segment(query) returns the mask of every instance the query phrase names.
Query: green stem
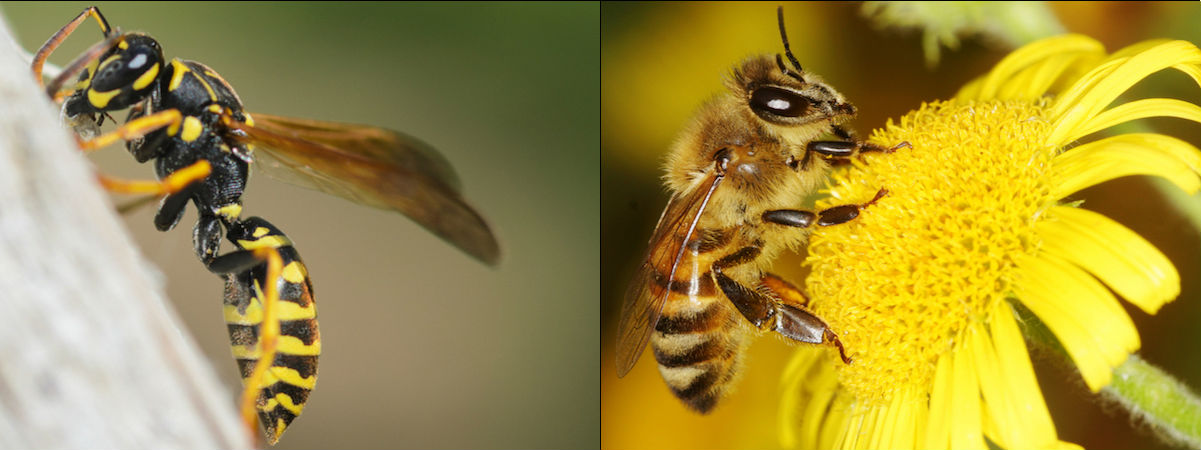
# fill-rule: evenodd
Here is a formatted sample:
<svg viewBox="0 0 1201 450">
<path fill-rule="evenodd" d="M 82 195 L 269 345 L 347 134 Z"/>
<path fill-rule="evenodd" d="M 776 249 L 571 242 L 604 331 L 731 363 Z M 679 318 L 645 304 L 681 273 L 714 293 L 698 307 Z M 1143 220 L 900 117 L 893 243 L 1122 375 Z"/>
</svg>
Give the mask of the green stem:
<svg viewBox="0 0 1201 450">
<path fill-rule="evenodd" d="M 1149 425 L 1156 435 L 1168 442 L 1190 448 L 1201 448 L 1201 401 L 1192 390 L 1167 373 L 1135 355 L 1131 355 L 1122 365 L 1114 369 L 1113 381 L 1101 391 L 1103 398 L 1121 406 L 1137 418 Z"/>
<path fill-rule="evenodd" d="M 1146 425 L 1159 438 L 1168 443 L 1190 448 L 1201 448 L 1201 399 L 1189 388 L 1164 371 L 1133 354 L 1123 364 L 1115 368 L 1111 383 L 1100 391 L 1101 398 L 1110 404 L 1118 406 Z M 1031 342 L 1066 359 L 1067 353 L 1052 332 L 1033 314 L 1018 302 L 1013 302 L 1024 334 Z"/>
</svg>

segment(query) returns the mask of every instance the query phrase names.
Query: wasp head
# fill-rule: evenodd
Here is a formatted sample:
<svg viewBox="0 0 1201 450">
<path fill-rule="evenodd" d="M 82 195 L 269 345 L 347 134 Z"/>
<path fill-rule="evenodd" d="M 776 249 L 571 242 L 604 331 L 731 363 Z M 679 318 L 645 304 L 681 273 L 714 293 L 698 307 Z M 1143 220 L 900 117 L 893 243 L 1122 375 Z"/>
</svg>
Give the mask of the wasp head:
<svg viewBox="0 0 1201 450">
<path fill-rule="evenodd" d="M 163 67 L 163 59 L 161 47 L 156 40 L 144 34 L 136 33 L 127 33 L 117 41 L 116 45 L 90 65 L 80 76 L 76 86 L 77 91 L 68 98 L 64 107 L 68 117 L 123 109 L 140 102 L 147 98 L 156 86 Z"/>
</svg>

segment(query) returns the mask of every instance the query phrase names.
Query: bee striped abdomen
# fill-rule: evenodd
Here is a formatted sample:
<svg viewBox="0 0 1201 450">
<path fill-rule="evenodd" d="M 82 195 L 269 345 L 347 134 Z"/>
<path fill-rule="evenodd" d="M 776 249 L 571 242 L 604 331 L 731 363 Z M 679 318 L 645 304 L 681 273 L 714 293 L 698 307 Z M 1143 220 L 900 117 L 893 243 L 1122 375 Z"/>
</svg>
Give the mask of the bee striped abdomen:
<svg viewBox="0 0 1201 450">
<path fill-rule="evenodd" d="M 655 285 L 651 289 L 653 295 L 662 295 L 670 287 L 650 341 L 661 375 L 673 393 L 692 409 L 705 414 L 713 408 L 736 376 L 740 368 L 742 349 L 746 341 L 743 326 L 738 312 L 717 287 L 708 267 L 730 243 L 730 232 L 699 229 L 698 238 L 689 243 L 688 250 L 676 270 L 674 282 L 668 283 L 667 268 L 660 268 L 653 275 Z"/>
<path fill-rule="evenodd" d="M 276 309 L 280 330 L 275 354 L 270 367 L 258 386 L 246 386 L 258 391 L 256 405 L 259 416 L 272 443 L 301 412 L 316 381 L 321 342 L 312 290 L 305 266 L 288 240 L 284 237 L 276 241 L 259 238 L 258 243 L 277 243 L 282 246 L 266 244 L 275 247 L 281 256 L 283 271 L 279 284 L 279 302 Z M 225 316 L 233 350 L 244 383 L 249 383 L 262 351 L 261 335 L 263 286 L 267 269 L 265 263 L 244 272 L 226 275 Z"/>
<path fill-rule="evenodd" d="M 662 376 L 673 393 L 691 408 L 702 413 L 709 412 L 721 397 L 738 372 L 745 338 L 736 310 L 730 306 L 723 296 L 698 298 L 683 298 L 697 308 L 678 308 L 670 313 L 666 307 L 651 337 L 651 345 Z"/>
</svg>

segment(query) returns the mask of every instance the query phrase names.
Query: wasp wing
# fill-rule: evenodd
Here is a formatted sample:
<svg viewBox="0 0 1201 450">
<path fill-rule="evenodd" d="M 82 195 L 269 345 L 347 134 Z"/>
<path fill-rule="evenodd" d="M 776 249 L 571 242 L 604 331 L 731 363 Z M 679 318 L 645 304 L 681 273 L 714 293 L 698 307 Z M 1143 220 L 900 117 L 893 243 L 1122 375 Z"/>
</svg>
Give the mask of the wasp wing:
<svg viewBox="0 0 1201 450">
<path fill-rule="evenodd" d="M 431 147 L 418 139 L 390 130 L 370 126 L 253 114 L 253 125 L 235 121 L 229 125 L 245 134 L 236 138 L 255 147 L 256 166 L 274 178 L 325 192 L 370 206 L 401 212 L 432 232 L 480 260 L 494 266 L 499 258 L 499 246 L 487 223 L 460 195 L 460 183 L 449 163 Z"/>
<path fill-rule="evenodd" d="M 687 246 L 695 232 L 697 223 L 704 211 L 713 192 L 723 180 L 722 176 L 711 174 L 692 189 L 672 196 L 661 216 L 650 241 L 647 255 L 639 268 L 636 276 L 625 293 L 618 329 L 617 366 L 618 376 L 622 377 L 632 369 L 646 346 L 662 311 L 666 299 L 672 290 L 690 292 L 700 281 L 701 271 L 693 270 L 686 281 L 675 280 L 677 270 L 685 259 L 695 255 L 687 255 Z"/>
</svg>

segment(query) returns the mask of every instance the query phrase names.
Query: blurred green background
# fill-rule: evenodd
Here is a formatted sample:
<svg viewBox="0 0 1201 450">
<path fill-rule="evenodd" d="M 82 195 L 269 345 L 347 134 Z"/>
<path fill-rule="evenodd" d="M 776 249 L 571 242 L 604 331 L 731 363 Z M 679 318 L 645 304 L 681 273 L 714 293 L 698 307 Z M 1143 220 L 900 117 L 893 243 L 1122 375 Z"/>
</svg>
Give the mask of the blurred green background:
<svg viewBox="0 0 1201 450">
<path fill-rule="evenodd" d="M 941 65 L 927 70 L 917 32 L 879 31 L 859 15 L 860 3 L 831 2 L 643 3 L 602 3 L 601 221 L 602 385 L 602 448 L 776 448 L 779 377 L 794 348 L 775 337 L 759 338 L 751 348 L 743 376 L 732 394 L 707 417 L 688 412 L 663 384 L 652 358 L 646 355 L 626 378 L 616 379 L 614 364 L 615 328 L 624 290 L 645 252 L 647 240 L 668 196 L 660 181 L 662 161 L 671 143 L 701 103 L 722 89 L 721 81 L 738 62 L 753 54 L 782 52 L 774 10 L 783 4 L 792 48 L 805 69 L 821 75 L 861 110 L 852 125 L 863 134 L 917 107 L 923 101 L 950 97 L 967 81 L 988 71 L 1009 50 L 980 39 L 963 39 L 959 50 L 943 49 Z M 1183 278 L 1181 297 L 1154 317 L 1128 307 L 1143 337 L 1141 355 L 1194 387 L 1201 387 L 1201 360 L 1194 349 L 1201 340 L 1201 284 L 1198 277 L 1201 243 L 1197 232 L 1183 216 L 1173 213 L 1145 179 L 1131 176 L 1086 191 L 1075 197 L 1149 239 L 1175 263 Z M 1110 51 L 1149 38 L 1180 38 L 1201 44 L 1201 6 L 1196 3 L 1128 3 L 1082 2 L 1050 4 L 1068 31 L 1084 33 L 1102 41 Z M 1091 448 L 1137 448 L 1166 446 L 1133 427 L 1125 413 L 1106 414 L 1073 371 L 1053 355 L 1034 354 L 1036 370 L 1061 438 Z M 1201 103 L 1201 90 L 1179 72 L 1154 76 L 1131 91 L 1131 97 L 1173 97 Z M 1201 125 L 1170 119 L 1151 122 L 1159 131 L 1201 144 Z M 795 280 L 801 279 L 800 258 L 784 256 L 772 270 Z"/>
<path fill-rule="evenodd" d="M 597 347 L 598 199 L 599 25 L 597 3 L 551 4 L 422 4 L 106 3 L 98 5 L 113 26 L 150 33 L 162 43 L 166 57 L 199 60 L 216 70 L 236 88 L 249 111 L 373 125 L 396 129 L 423 139 L 446 155 L 464 181 L 465 197 L 489 220 L 501 243 L 503 258 L 498 268 L 484 267 L 399 215 L 252 175 L 245 201 L 245 214 L 266 217 L 293 238 L 312 275 L 324 340 L 319 383 L 306 408 L 275 448 L 577 448 L 597 445 L 599 416 Z M 221 315 L 222 282 L 196 260 L 191 245 L 192 210 L 174 231 L 160 234 L 152 225 L 153 207 L 126 216 L 127 224 L 147 257 L 162 270 L 170 299 L 229 390 L 231 409 L 240 386 Z M 90 3 L 8 3 L 1 6 L 22 46 L 31 52 Z M 93 154 L 98 171 L 133 178 L 153 178 L 152 166 L 136 164 L 121 146 Z M 89 20 L 50 60 L 61 65 L 101 38 L 97 27 Z"/>
</svg>

